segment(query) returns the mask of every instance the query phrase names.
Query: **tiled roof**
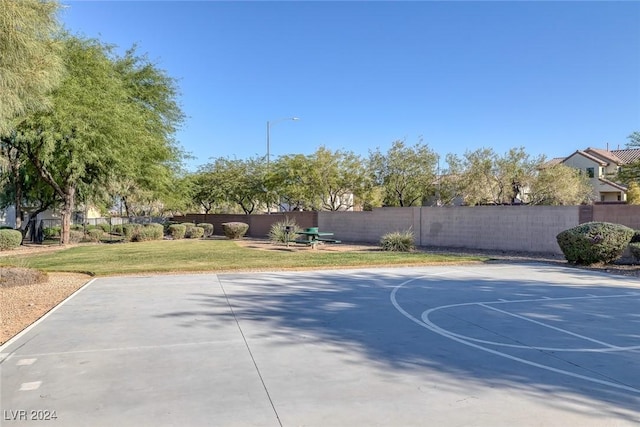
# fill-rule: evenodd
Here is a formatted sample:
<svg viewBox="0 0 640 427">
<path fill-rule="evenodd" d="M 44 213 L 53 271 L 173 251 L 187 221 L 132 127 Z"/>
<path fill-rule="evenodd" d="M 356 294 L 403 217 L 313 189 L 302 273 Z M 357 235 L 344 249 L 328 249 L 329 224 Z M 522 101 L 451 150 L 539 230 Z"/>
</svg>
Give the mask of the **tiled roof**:
<svg viewBox="0 0 640 427">
<path fill-rule="evenodd" d="M 623 185 L 607 180 L 603 178 L 599 178 L 599 181 L 603 183 L 611 186 L 622 191 L 627 191 L 627 187 L 626 187 Z"/>
<path fill-rule="evenodd" d="M 597 157 L 585 151 L 579 150 L 578 150 L 566 158 L 564 159 L 566 160 L 576 154 L 579 154 L 603 166 L 604 166 L 608 163 L 599 157 Z"/>
<path fill-rule="evenodd" d="M 558 158 L 553 158 L 547 161 L 541 165 L 540 166 L 539 168 L 542 169 L 548 168 L 562 163 L 565 159 L 564 157 L 556 157 Z"/>
<path fill-rule="evenodd" d="M 618 164 L 622 164 L 622 160 L 613 153 L 611 151 L 589 147 L 584 151 L 590 154 L 601 158 L 613 163 Z"/>
<path fill-rule="evenodd" d="M 612 150 L 612 153 L 622 161 L 622 164 L 626 164 L 634 162 L 640 160 L 640 148 L 636 148 L 633 149 Z"/>
</svg>

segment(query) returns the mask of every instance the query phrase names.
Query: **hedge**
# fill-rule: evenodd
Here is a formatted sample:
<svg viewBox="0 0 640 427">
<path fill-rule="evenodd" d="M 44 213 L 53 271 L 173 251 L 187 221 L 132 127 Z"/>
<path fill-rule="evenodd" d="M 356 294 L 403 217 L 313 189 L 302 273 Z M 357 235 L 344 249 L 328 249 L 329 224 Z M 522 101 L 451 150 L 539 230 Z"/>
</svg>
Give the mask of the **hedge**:
<svg viewBox="0 0 640 427">
<path fill-rule="evenodd" d="M 22 242 L 22 234 L 19 230 L 9 229 L 0 229 L 0 250 L 11 250 L 19 247 Z"/>
</svg>

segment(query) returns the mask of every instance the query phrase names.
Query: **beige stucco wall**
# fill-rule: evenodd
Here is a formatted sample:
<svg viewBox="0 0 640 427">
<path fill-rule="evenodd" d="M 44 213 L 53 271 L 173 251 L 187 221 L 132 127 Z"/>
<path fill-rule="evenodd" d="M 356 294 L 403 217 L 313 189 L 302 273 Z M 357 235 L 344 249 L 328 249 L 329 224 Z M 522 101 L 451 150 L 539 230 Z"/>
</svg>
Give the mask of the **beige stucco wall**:
<svg viewBox="0 0 640 427">
<path fill-rule="evenodd" d="M 420 244 L 424 246 L 443 246 L 484 249 L 547 253 L 561 253 L 556 241 L 556 235 L 562 231 L 579 224 L 579 207 L 529 206 L 480 206 L 478 207 L 424 208 L 422 214 L 422 232 L 420 236 Z"/>
<path fill-rule="evenodd" d="M 450 247 L 548 253 L 561 253 L 555 238 L 558 233 L 579 224 L 579 206 L 482 206 L 480 207 L 436 207 L 390 208 L 376 209 L 371 212 L 318 212 L 318 225 L 321 231 L 330 231 L 334 233 L 335 238 L 348 242 L 378 242 L 383 234 L 393 231 L 400 231 L 412 228 L 416 237 L 416 243 L 421 246 Z"/>
<path fill-rule="evenodd" d="M 416 232 L 419 227 L 419 207 L 413 208 L 382 208 L 371 211 L 357 212 L 328 212 L 324 211 L 318 212 L 318 226 L 321 231 L 333 232 L 336 239 L 351 242 L 379 242 L 381 236 L 389 232 L 402 231 L 412 228 Z"/>
</svg>

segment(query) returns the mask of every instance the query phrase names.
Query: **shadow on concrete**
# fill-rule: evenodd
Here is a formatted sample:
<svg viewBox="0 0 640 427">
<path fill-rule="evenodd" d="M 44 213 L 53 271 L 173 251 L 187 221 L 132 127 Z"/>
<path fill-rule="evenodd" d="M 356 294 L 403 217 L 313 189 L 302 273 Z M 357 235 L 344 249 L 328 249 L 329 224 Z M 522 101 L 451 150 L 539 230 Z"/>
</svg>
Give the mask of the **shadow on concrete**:
<svg viewBox="0 0 640 427">
<path fill-rule="evenodd" d="M 358 352 L 379 369 L 406 371 L 436 370 L 471 385 L 506 388 L 538 396 L 552 396 L 548 405 L 560 405 L 565 409 L 586 399 L 602 402 L 594 411 L 623 417 L 634 422 L 640 422 L 640 351 L 640 287 L 629 279 L 540 264 L 534 264 L 514 270 L 504 270 L 519 277 L 497 277 L 492 273 L 483 274 L 483 267 L 458 268 L 451 274 L 446 274 L 446 268 L 394 269 L 288 273 L 232 274 L 218 276 L 226 295 L 193 294 L 187 295 L 203 307 L 196 312 L 165 313 L 159 317 L 182 318 L 182 326 L 189 327 L 189 319 L 197 314 L 199 327 L 210 321 L 212 329 L 222 321 L 239 322 L 249 341 L 260 339 L 272 340 L 275 352 L 279 343 L 290 341 L 292 337 L 303 336 L 306 343 L 332 344 L 346 352 Z M 508 310 L 594 340 L 589 341 L 538 325 L 524 322 L 478 306 L 441 310 L 432 319 L 452 331 L 477 334 L 480 338 L 525 346 L 554 346 L 562 348 L 594 348 L 594 352 L 561 352 L 482 345 L 506 356 L 474 348 L 425 328 L 401 313 L 391 302 L 391 293 L 403 283 L 395 295 L 397 304 L 410 316 L 419 320 L 424 310 L 453 304 L 507 300 L 550 300 L 510 305 Z M 522 359 L 597 380 L 592 382 L 522 363 L 515 359 Z M 630 349 L 604 352 L 597 340 Z M 230 304 L 234 312 L 219 313 Z M 619 389 L 606 384 L 620 384 Z"/>
</svg>

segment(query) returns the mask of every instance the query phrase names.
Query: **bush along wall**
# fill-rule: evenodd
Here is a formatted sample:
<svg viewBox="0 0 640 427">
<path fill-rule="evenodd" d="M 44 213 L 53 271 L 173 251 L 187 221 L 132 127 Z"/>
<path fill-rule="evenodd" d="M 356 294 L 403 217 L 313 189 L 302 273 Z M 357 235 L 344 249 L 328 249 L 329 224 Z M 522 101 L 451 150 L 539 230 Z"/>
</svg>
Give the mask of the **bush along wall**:
<svg viewBox="0 0 640 427">
<path fill-rule="evenodd" d="M 213 235 L 214 231 L 214 225 L 209 223 L 198 223 L 197 226 L 203 228 L 204 232 L 204 237 L 210 237 Z"/>
<path fill-rule="evenodd" d="M 2 229 L 0 232 L 0 250 L 4 251 L 5 250 L 11 250 L 19 247 L 22 242 L 22 235 L 20 231 L 12 229 Z"/>
<path fill-rule="evenodd" d="M 634 230 L 623 225 L 604 222 L 589 222 L 564 231 L 558 234 L 556 238 L 559 246 L 568 262 L 577 264 L 586 265 L 598 263 L 610 263 L 620 258 L 634 235 Z"/>
<path fill-rule="evenodd" d="M 175 240 L 182 239 L 185 237 L 186 231 L 186 226 L 182 224 L 170 224 L 168 227 L 168 234 Z"/>
<path fill-rule="evenodd" d="M 222 224 L 223 229 L 225 236 L 231 239 L 238 239 L 243 237 L 249 229 L 249 225 L 245 223 L 239 222 L 228 222 Z"/>
</svg>

